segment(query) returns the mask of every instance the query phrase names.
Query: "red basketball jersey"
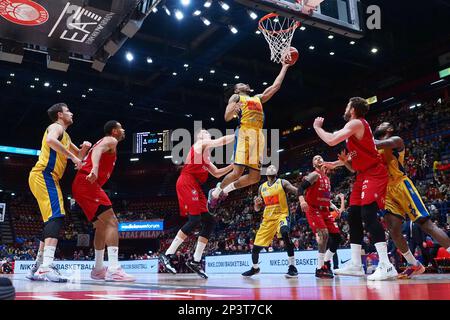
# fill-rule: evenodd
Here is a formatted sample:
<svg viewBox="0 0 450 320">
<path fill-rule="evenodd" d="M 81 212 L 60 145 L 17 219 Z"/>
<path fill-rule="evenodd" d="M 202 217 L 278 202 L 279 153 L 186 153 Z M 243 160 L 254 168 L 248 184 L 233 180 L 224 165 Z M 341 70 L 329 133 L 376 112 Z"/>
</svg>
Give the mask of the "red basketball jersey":
<svg viewBox="0 0 450 320">
<path fill-rule="evenodd" d="M 98 177 L 96 181 L 101 187 L 107 182 L 111 175 L 113 171 L 115 165 L 116 159 L 116 153 L 109 153 L 107 152 L 102 154 L 99 162 Z M 89 175 L 93 167 L 92 162 L 92 152 L 95 147 L 103 140 L 103 138 L 97 142 L 90 150 L 84 161 L 83 165 L 79 172 L 84 174 Z"/>
<path fill-rule="evenodd" d="M 323 173 L 319 170 L 315 170 L 319 175 L 318 180 L 311 186 L 306 190 L 306 194 L 305 199 L 308 205 L 315 206 L 319 206 L 330 207 L 330 200 L 331 187 L 329 178 Z"/>
<path fill-rule="evenodd" d="M 363 172 L 370 168 L 374 167 L 379 164 L 383 164 L 381 156 L 376 148 L 375 143 L 371 129 L 368 123 L 364 118 L 358 119 L 363 123 L 364 129 L 364 134 L 361 140 L 359 140 L 353 135 L 347 139 L 347 146 L 350 156 L 351 154 L 352 165 L 353 169 L 359 172 Z"/>
<path fill-rule="evenodd" d="M 181 175 L 185 174 L 193 176 L 201 185 L 207 181 L 209 173 L 208 168 L 210 164 L 210 159 L 209 152 L 204 152 L 201 154 L 196 154 L 194 151 L 193 145 L 188 154 L 186 162 L 181 172 Z"/>
</svg>

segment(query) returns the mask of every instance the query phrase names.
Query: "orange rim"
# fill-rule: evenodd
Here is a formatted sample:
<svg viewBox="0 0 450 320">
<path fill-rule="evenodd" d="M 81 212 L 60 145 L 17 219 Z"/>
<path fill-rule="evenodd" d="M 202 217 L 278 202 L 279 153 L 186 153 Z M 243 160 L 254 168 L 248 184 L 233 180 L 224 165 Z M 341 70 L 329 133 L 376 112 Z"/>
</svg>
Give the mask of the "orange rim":
<svg viewBox="0 0 450 320">
<path fill-rule="evenodd" d="M 259 20 L 259 24 L 258 29 L 263 30 L 271 34 L 286 33 L 291 31 L 301 26 L 301 24 L 299 21 L 295 21 L 294 25 L 286 29 L 285 29 L 278 31 L 269 30 L 264 27 L 262 23 L 266 20 L 270 19 L 271 18 L 278 17 L 279 15 L 275 13 L 270 13 L 264 16 Z"/>
</svg>

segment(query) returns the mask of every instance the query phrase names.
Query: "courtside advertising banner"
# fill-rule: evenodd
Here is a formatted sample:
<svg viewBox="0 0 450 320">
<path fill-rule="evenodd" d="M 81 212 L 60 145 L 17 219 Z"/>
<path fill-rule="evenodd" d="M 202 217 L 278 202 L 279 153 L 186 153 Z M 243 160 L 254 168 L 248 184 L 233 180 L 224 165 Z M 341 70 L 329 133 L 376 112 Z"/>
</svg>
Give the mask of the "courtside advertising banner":
<svg viewBox="0 0 450 320">
<path fill-rule="evenodd" d="M 95 261 L 54 261 L 54 266 L 65 276 L 69 276 L 78 274 L 82 275 L 90 273 L 94 266 Z M 158 273 L 158 259 L 151 259 L 147 260 L 141 260 L 123 261 L 119 261 L 119 263 L 125 272 L 130 274 L 147 273 Z M 14 272 L 16 274 L 25 274 L 29 272 L 35 262 L 33 261 L 22 261 L 19 260 L 15 261 Z"/>
<path fill-rule="evenodd" d="M 206 273 L 214 274 L 215 273 L 242 273 L 248 270 L 252 267 L 252 263 L 251 254 L 241 254 L 239 255 L 207 256 L 205 265 Z M 287 254 L 286 252 L 272 252 L 268 253 L 260 253 L 259 258 L 261 273 L 272 273 L 281 274 L 286 273 L 289 265 Z M 317 262 L 318 251 L 295 251 L 295 264 L 299 273 L 315 273 Z M 340 265 L 346 262 L 351 258 L 350 249 L 341 249 L 337 251 Z"/>
</svg>

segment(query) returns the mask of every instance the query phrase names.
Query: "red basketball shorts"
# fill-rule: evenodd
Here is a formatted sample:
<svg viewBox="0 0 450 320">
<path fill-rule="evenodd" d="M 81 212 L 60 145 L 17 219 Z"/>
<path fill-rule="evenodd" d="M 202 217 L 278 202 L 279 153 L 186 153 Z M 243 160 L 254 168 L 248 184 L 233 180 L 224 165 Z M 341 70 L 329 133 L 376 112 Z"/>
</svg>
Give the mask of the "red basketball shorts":
<svg viewBox="0 0 450 320">
<path fill-rule="evenodd" d="M 207 207 L 207 200 L 203 192 L 199 183 L 194 178 L 189 175 L 183 175 L 185 174 L 179 176 L 176 184 L 176 188 L 180 211 L 181 216 L 193 215 L 199 215 L 202 213 L 208 212 Z"/>
<path fill-rule="evenodd" d="M 74 198 L 83 211 L 89 221 L 91 221 L 94 219 L 98 209 L 100 205 L 107 206 L 113 206 L 109 198 L 105 192 L 100 186 L 97 182 L 91 183 L 87 180 L 85 174 L 78 173 L 75 178 L 72 185 L 72 193 Z"/>
<path fill-rule="evenodd" d="M 328 209 L 324 209 L 314 208 L 309 205 L 306 215 L 307 220 L 314 234 L 316 234 L 318 229 L 327 229 L 329 233 L 338 233 L 340 232 L 336 222 Z"/>
<path fill-rule="evenodd" d="M 364 206 L 376 202 L 379 209 L 385 209 L 385 200 L 388 181 L 388 172 L 386 168 L 383 164 L 379 164 L 379 165 L 357 174 L 355 182 L 353 186 L 350 198 L 350 206 Z"/>
</svg>

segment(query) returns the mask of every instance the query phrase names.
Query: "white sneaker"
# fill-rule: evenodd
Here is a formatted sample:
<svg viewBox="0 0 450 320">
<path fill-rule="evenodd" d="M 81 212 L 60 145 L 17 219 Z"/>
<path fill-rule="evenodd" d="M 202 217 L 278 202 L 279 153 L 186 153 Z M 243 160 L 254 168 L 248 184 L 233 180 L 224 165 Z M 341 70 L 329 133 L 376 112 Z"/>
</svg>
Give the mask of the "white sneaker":
<svg viewBox="0 0 450 320">
<path fill-rule="evenodd" d="M 39 279 L 39 278 L 35 276 L 36 271 L 40 268 L 39 267 L 37 264 L 34 264 L 25 277 L 30 280 L 35 281 L 42 280 L 43 282 L 43 279 Z"/>
<path fill-rule="evenodd" d="M 366 280 L 372 281 L 376 281 L 387 280 L 393 278 L 397 278 L 398 274 L 394 266 L 390 263 L 387 264 L 383 263 L 379 263 L 378 266 L 373 274 L 368 276 Z"/>
<path fill-rule="evenodd" d="M 364 276 L 365 274 L 363 267 L 361 264 L 357 265 L 350 261 L 349 263 L 348 263 L 342 268 L 337 269 L 333 270 L 335 275 L 339 275 L 356 276 Z"/>
<path fill-rule="evenodd" d="M 63 283 L 68 282 L 68 278 L 65 277 L 61 275 L 61 274 L 55 266 L 51 265 L 48 267 L 43 267 L 42 264 L 36 272 L 34 277 L 37 278 L 34 280 L 43 281 L 47 281 Z"/>
</svg>

